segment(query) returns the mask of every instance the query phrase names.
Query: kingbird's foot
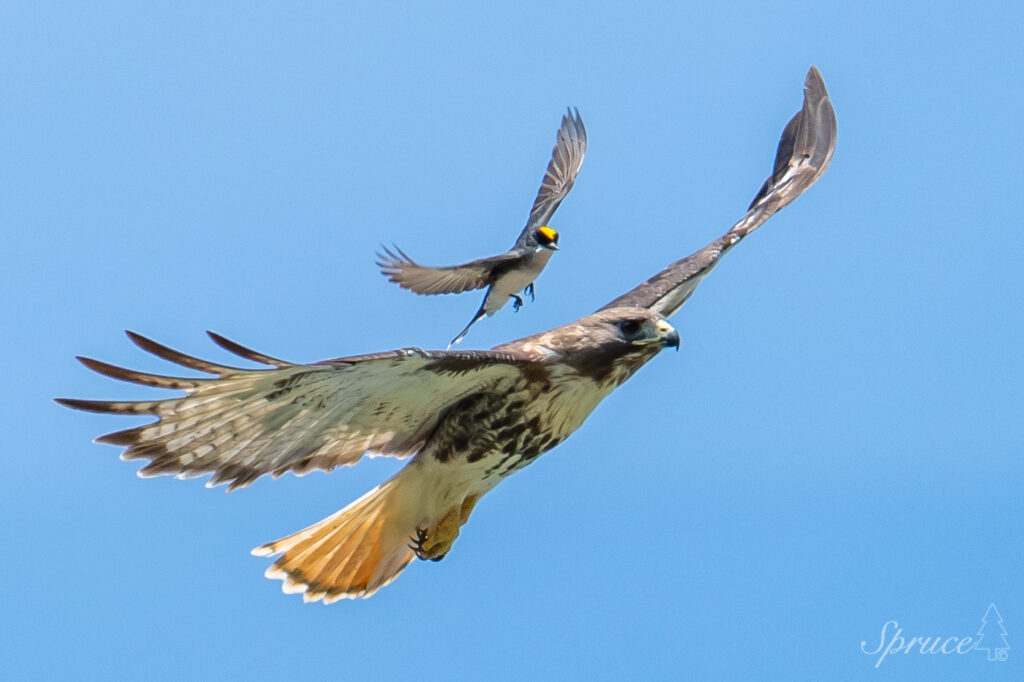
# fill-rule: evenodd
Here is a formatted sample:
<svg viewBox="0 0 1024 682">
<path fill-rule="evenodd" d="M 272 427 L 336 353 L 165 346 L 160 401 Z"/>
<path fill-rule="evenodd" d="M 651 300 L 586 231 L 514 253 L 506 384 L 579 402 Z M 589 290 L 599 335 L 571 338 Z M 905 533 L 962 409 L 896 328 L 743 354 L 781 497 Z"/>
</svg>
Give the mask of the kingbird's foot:
<svg viewBox="0 0 1024 682">
<path fill-rule="evenodd" d="M 510 296 L 513 300 L 513 308 L 514 312 L 518 312 L 521 307 L 522 307 L 523 303 L 523 299 L 519 296 L 515 294 L 511 294 Z"/>
</svg>

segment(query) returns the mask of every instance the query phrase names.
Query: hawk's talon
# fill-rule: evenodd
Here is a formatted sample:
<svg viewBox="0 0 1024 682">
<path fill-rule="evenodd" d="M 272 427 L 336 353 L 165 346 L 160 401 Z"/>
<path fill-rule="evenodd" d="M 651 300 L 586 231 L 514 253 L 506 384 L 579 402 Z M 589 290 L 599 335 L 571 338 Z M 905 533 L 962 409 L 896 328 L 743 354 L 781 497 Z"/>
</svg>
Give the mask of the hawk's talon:
<svg viewBox="0 0 1024 682">
<path fill-rule="evenodd" d="M 424 549 L 423 544 L 428 540 L 428 529 L 420 527 L 416 528 L 416 537 L 410 537 L 410 540 L 414 543 L 407 546 L 414 551 L 418 559 L 423 560 L 430 558 Z"/>
<path fill-rule="evenodd" d="M 510 296 L 513 300 L 513 308 L 514 312 L 518 312 L 521 307 L 522 307 L 523 303 L 523 299 L 519 296 L 515 294 L 510 294 Z"/>
</svg>

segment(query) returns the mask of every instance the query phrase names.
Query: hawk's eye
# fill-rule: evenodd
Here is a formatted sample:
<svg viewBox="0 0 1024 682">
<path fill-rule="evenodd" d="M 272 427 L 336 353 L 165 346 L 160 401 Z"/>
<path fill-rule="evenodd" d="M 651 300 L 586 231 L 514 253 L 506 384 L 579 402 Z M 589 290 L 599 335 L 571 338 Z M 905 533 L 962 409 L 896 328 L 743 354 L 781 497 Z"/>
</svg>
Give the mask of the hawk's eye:
<svg viewBox="0 0 1024 682">
<path fill-rule="evenodd" d="M 623 335 L 627 337 L 632 337 L 640 331 L 641 324 L 638 320 L 624 320 L 618 324 L 618 326 Z"/>
</svg>

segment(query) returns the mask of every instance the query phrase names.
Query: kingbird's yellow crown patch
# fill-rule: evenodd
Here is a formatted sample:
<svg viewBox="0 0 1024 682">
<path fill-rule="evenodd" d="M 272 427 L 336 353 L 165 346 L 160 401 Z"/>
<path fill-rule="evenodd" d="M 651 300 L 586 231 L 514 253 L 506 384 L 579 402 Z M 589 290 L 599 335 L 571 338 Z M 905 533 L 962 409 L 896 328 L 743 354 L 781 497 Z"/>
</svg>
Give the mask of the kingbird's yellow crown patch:
<svg viewBox="0 0 1024 682">
<path fill-rule="evenodd" d="M 552 228 L 547 226 L 543 226 L 538 229 L 538 240 L 543 244 L 553 243 L 558 241 L 558 232 Z"/>
</svg>

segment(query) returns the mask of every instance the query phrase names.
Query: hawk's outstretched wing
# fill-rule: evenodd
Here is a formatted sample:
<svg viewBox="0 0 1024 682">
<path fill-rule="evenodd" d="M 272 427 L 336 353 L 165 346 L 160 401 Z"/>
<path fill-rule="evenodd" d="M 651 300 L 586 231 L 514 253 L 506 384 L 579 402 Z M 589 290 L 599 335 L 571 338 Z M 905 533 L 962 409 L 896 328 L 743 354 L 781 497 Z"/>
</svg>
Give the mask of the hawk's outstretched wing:
<svg viewBox="0 0 1024 682">
<path fill-rule="evenodd" d="M 667 317 L 675 312 L 688 298 L 700 282 L 714 267 L 722 255 L 817 181 L 830 163 L 836 145 L 836 118 L 820 73 L 812 65 L 805 79 L 803 108 L 787 123 L 779 143 L 773 172 L 756 195 L 745 216 L 723 235 L 695 253 L 675 262 L 650 279 L 606 305 L 602 309 L 623 306 L 643 307 L 654 310 Z"/>
<path fill-rule="evenodd" d="M 495 256 L 480 259 L 454 266 L 436 267 L 420 265 L 414 261 L 398 247 L 394 245 L 394 250 L 382 246 L 383 253 L 378 253 L 377 265 L 388 279 L 403 288 L 423 295 L 458 293 L 482 288 L 492 283 L 494 269 L 501 265 L 506 265 L 521 258 L 523 254 L 511 251 Z"/>
<path fill-rule="evenodd" d="M 587 133 L 578 111 L 570 109 L 563 118 L 546 172 L 526 225 L 518 239 L 517 245 L 523 244 L 529 234 L 538 228 L 546 225 L 562 201 L 572 188 L 583 162 L 587 146 Z"/>
<path fill-rule="evenodd" d="M 128 331 L 130 339 L 149 352 L 183 366 L 216 375 L 212 378 L 181 378 L 137 372 L 87 358 L 78 358 L 88 367 L 107 376 L 144 385 L 184 390 L 184 397 L 131 402 L 56 399 L 68 407 L 97 412 L 156 416 L 158 421 L 98 437 L 97 442 L 126 446 L 122 459 L 150 459 L 139 475 L 175 474 L 183 478 L 214 473 L 208 485 L 230 483 L 229 490 L 247 485 L 263 474 L 301 473 L 353 464 L 366 452 L 404 457 L 417 453 L 445 410 L 467 396 L 484 390 L 500 390 L 509 382 L 520 378 L 527 361 L 513 353 L 488 351 L 424 351 L 414 348 L 338 359 L 304 365 L 277 360 L 211 333 L 213 341 L 244 358 L 269 365 L 274 369 L 244 369 L 214 364 L 176 351 Z"/>
</svg>

